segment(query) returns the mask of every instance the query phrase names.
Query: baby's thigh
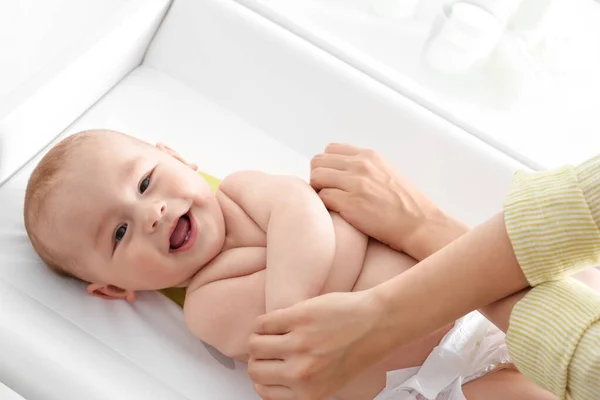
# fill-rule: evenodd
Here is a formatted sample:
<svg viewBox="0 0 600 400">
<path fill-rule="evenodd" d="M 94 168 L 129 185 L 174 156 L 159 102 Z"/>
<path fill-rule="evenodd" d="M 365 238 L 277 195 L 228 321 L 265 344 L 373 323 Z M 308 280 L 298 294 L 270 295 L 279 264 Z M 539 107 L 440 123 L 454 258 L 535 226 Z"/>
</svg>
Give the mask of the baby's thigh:
<svg viewBox="0 0 600 400">
<path fill-rule="evenodd" d="M 463 392 L 467 400 L 558 400 L 558 398 L 549 392 L 537 386 L 518 371 L 513 369 L 505 369 L 489 375 L 485 376 L 463 385 Z"/>
</svg>

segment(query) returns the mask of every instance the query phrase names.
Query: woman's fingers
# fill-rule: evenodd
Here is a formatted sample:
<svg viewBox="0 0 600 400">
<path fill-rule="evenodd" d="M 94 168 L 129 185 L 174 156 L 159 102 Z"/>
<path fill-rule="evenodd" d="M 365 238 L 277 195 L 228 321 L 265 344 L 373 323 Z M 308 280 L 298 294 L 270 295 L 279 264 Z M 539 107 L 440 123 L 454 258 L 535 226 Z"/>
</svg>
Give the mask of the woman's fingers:
<svg viewBox="0 0 600 400">
<path fill-rule="evenodd" d="M 325 149 L 325 153 L 333 154 L 337 154 L 350 156 L 359 154 L 362 149 L 348 144 L 338 143 L 329 143 Z"/>
<path fill-rule="evenodd" d="M 337 188 L 342 190 L 346 190 L 352 186 L 352 181 L 357 178 L 352 174 L 345 171 L 327 168 L 316 168 L 311 170 L 310 179 L 310 184 L 316 191 L 326 188 Z"/>
<path fill-rule="evenodd" d="M 290 338 L 288 334 L 267 336 L 258 334 L 253 334 L 250 338 L 248 344 L 250 357 L 254 360 L 267 360 L 272 359 L 274 360 L 283 358 L 295 350 L 293 345 L 290 342 Z"/>
<path fill-rule="evenodd" d="M 285 380 L 282 373 L 283 367 L 282 365 L 284 361 L 276 359 L 270 360 L 258 360 L 251 358 L 248 363 L 247 373 L 254 382 L 260 382 L 260 385 L 266 386 L 271 385 L 284 385 L 286 381 Z"/>
<path fill-rule="evenodd" d="M 354 173 L 360 175 L 372 175 L 375 169 L 376 169 L 374 163 L 376 162 L 375 158 L 369 155 L 371 153 L 365 153 L 364 157 L 361 155 L 354 156 L 335 154 L 319 154 L 313 157 L 310 166 L 312 171 L 319 169 L 330 169 Z"/>
<path fill-rule="evenodd" d="M 283 386 L 267 386 L 259 384 L 255 384 L 254 387 L 256 391 L 263 400 L 296 400 L 297 398 L 293 392 L 287 387 Z"/>
<path fill-rule="evenodd" d="M 282 335 L 290 332 L 294 325 L 294 314 L 292 309 L 281 309 L 259 316 L 256 321 L 255 332 L 260 335 Z"/>
<path fill-rule="evenodd" d="M 319 168 L 327 168 L 344 171 L 349 169 L 349 165 L 353 157 L 352 156 L 337 154 L 330 154 L 325 153 L 321 154 L 318 154 L 313 157 L 310 164 L 312 170 Z"/>
<path fill-rule="evenodd" d="M 331 293 L 300 302 L 289 309 L 294 311 L 290 333 L 275 338 L 271 335 L 262 340 L 251 339 L 253 343 L 250 348 L 249 374 L 263 398 L 277 400 L 319 400 L 329 398 L 347 382 L 369 366 L 378 361 L 377 357 L 370 359 L 374 342 L 364 340 L 371 328 L 376 326 L 376 321 L 380 314 L 378 310 L 379 303 L 375 301 L 371 290 L 351 293 Z M 270 359 L 257 359 L 252 352 L 270 357 Z M 279 349 L 277 354 L 272 351 Z M 289 388 L 289 392 L 284 389 Z"/>
<path fill-rule="evenodd" d="M 326 207 L 330 210 L 339 213 L 343 210 L 341 209 L 349 206 L 348 202 L 350 195 L 349 193 L 339 189 L 331 188 L 326 188 L 321 190 L 318 194 L 321 199 Z"/>
</svg>

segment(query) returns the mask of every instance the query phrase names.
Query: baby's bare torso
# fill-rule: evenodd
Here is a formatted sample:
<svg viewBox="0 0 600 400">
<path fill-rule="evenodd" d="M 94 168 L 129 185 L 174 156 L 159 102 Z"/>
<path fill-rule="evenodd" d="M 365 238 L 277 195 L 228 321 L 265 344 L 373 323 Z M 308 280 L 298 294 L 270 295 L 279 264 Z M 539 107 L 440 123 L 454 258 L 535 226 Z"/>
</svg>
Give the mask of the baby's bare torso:
<svg viewBox="0 0 600 400">
<path fill-rule="evenodd" d="M 247 360 L 247 353 L 242 351 L 229 351 L 228 344 L 222 342 L 226 330 L 233 327 L 247 337 L 252 333 L 256 317 L 265 313 L 265 286 L 267 262 L 267 234 L 236 204 L 224 196 L 217 195 L 224 215 L 227 235 L 223 251 L 195 276 L 188 288 L 188 298 L 196 297 L 195 301 L 186 301 L 186 308 L 202 305 L 203 319 L 199 321 L 195 319 L 192 323 L 205 323 L 207 328 L 189 326 L 202 339 L 227 354 L 243 361 Z M 416 261 L 403 253 L 398 252 L 361 233 L 335 213 L 330 213 L 336 236 L 336 253 L 330 273 L 320 293 L 360 291 L 368 289 L 390 279 L 412 267 Z M 398 350 L 386 363 L 389 370 L 421 365 L 448 329 L 444 329 Z M 214 315 L 225 312 L 233 322 L 231 326 L 210 323 Z M 222 291 L 218 286 L 226 280 L 228 284 L 227 289 L 222 284 Z M 210 340 L 218 337 L 221 344 Z M 213 307 L 206 307 L 207 301 Z"/>
</svg>

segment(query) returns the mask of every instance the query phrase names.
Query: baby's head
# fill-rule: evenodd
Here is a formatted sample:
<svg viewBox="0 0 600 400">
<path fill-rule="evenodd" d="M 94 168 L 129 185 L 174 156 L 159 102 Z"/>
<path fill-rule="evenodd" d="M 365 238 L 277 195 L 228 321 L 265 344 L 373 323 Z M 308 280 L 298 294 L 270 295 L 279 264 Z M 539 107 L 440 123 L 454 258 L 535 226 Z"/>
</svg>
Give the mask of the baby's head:
<svg viewBox="0 0 600 400">
<path fill-rule="evenodd" d="M 225 235 L 224 220 L 219 205 L 205 180 L 196 171 L 195 166 L 187 163 L 174 151 L 163 145 L 154 146 L 119 132 L 96 130 L 82 132 L 66 138 L 49 151 L 40 162 L 30 177 L 25 196 L 25 227 L 35 250 L 50 267 L 63 275 L 72 276 L 89 283 L 88 291 L 101 297 L 133 299 L 137 290 L 152 290 L 187 285 L 192 277 L 222 249 Z"/>
</svg>

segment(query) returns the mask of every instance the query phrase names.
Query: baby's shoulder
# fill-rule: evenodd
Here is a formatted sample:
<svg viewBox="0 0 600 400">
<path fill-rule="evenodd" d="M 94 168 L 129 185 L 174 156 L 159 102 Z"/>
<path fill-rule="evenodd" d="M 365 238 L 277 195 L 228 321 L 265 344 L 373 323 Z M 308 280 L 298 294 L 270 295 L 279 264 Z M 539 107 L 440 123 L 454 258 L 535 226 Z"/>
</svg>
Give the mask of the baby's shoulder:
<svg viewBox="0 0 600 400">
<path fill-rule="evenodd" d="M 226 176 L 221 183 L 220 188 L 226 187 L 231 185 L 235 185 L 251 183 L 255 183 L 258 181 L 262 181 L 266 179 L 270 179 L 273 175 L 264 172 L 253 170 L 241 170 L 232 173 Z"/>
<path fill-rule="evenodd" d="M 253 170 L 242 170 L 232 173 L 224 178 L 219 188 L 225 191 L 230 191 L 243 190 L 249 188 L 254 188 L 261 187 L 261 189 L 288 184 L 296 184 L 301 183 L 305 185 L 309 183 L 292 175 L 274 174 Z"/>
<path fill-rule="evenodd" d="M 268 213 L 270 209 L 278 204 L 284 195 L 293 195 L 299 185 L 308 185 L 307 183 L 293 176 L 285 175 L 277 175 L 251 170 L 236 172 L 226 177 L 221 184 L 217 193 L 217 198 L 226 208 L 232 206 L 237 206 L 251 217 L 264 229 L 261 222 Z"/>
</svg>

